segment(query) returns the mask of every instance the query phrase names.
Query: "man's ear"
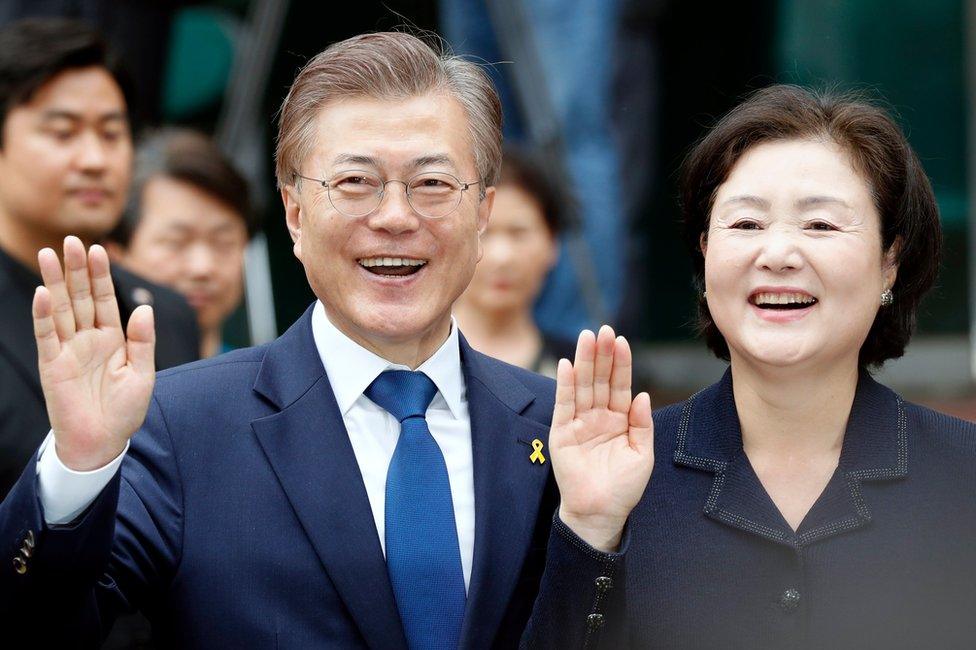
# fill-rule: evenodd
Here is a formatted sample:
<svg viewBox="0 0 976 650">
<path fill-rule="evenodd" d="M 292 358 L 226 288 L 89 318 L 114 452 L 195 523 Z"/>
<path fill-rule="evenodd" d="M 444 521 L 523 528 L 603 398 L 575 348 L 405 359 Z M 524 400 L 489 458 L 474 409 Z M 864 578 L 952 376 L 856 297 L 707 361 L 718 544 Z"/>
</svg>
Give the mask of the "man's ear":
<svg viewBox="0 0 976 650">
<path fill-rule="evenodd" d="M 293 242 L 293 254 L 301 261 L 301 241 L 302 219 L 302 211 L 298 189 L 293 185 L 285 185 L 280 190 L 284 208 L 287 228 Z"/>
<path fill-rule="evenodd" d="M 884 254 L 882 262 L 882 268 L 884 288 L 888 289 L 892 288 L 897 278 L 898 266 L 898 260 L 903 243 L 902 239 L 899 235 Z"/>
<path fill-rule="evenodd" d="M 489 186 L 485 191 L 485 195 L 478 204 L 476 217 L 477 221 L 478 244 L 477 261 L 480 261 L 483 255 L 483 246 L 482 237 L 486 231 L 488 226 L 495 196 L 495 186 Z"/>
</svg>

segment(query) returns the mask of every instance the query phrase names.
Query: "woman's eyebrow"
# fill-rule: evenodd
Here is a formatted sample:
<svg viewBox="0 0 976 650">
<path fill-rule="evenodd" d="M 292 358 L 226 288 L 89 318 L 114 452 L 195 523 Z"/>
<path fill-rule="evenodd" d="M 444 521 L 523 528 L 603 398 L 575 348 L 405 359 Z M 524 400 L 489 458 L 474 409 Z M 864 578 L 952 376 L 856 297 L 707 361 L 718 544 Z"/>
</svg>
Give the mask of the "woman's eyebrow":
<svg viewBox="0 0 976 650">
<path fill-rule="evenodd" d="M 796 206 L 803 209 L 820 206 L 826 204 L 831 204 L 838 205 L 848 209 L 852 208 L 847 202 L 837 197 L 826 195 L 814 195 L 816 196 L 805 197 L 796 201 Z"/>
<path fill-rule="evenodd" d="M 721 206 L 725 206 L 737 204 L 744 204 L 766 210 L 770 209 L 770 202 L 760 197 L 752 195 L 737 195 L 727 199 L 720 204 Z"/>
</svg>

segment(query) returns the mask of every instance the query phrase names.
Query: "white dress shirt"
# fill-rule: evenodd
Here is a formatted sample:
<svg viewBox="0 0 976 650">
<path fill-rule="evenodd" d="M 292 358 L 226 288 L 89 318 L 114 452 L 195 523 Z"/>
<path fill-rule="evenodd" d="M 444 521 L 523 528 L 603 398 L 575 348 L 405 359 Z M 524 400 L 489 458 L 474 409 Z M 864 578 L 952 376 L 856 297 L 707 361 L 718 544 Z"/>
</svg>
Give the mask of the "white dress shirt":
<svg viewBox="0 0 976 650">
<path fill-rule="evenodd" d="M 398 440 L 400 424 L 392 415 L 365 397 L 364 391 L 381 372 L 390 369 L 411 369 L 390 362 L 365 349 L 340 332 L 329 320 L 320 301 L 314 307 L 311 321 L 314 341 L 329 379 L 363 479 L 381 546 L 385 550 L 385 493 L 387 472 Z M 437 391 L 426 413 L 428 427 L 444 456 L 451 488 L 465 587 L 469 585 L 473 556 L 475 515 L 471 428 L 464 378 L 461 366 L 457 325 L 452 319 L 451 332 L 440 348 L 416 370 L 423 372 L 436 384 Z M 105 467 L 89 472 L 76 472 L 65 467 L 58 459 L 50 433 L 41 446 L 38 464 L 39 496 L 48 525 L 70 522 L 92 503 L 117 470 L 126 451 Z"/>
</svg>

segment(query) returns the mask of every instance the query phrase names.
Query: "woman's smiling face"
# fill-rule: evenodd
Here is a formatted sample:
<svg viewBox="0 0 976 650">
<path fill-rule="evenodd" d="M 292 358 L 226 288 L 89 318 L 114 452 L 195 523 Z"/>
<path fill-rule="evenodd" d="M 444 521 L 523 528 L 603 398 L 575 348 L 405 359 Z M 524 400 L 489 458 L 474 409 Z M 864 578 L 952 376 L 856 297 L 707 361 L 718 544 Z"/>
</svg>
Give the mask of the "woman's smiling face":
<svg viewBox="0 0 976 650">
<path fill-rule="evenodd" d="M 882 251 L 880 219 L 868 184 L 854 168 L 848 154 L 834 142 L 818 140 L 778 140 L 755 145 L 740 157 L 724 183 L 718 187 L 703 244 L 707 301 L 712 318 L 726 340 L 733 360 L 777 366 L 857 363 L 858 354 L 879 309 L 881 293 L 895 282 L 894 251 Z"/>
</svg>

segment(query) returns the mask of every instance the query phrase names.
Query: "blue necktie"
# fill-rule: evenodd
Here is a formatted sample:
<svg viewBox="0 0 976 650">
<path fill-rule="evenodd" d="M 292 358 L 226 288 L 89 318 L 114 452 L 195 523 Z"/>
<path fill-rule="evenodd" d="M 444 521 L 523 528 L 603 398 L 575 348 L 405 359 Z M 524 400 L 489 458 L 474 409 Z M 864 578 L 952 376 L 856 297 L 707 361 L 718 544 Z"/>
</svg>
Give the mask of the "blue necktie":
<svg viewBox="0 0 976 650">
<path fill-rule="evenodd" d="M 364 392 L 369 399 L 389 412 L 401 423 L 400 435 L 388 470 L 385 505 L 385 546 L 388 571 L 409 648 L 416 650 L 440 649 L 457 650 L 466 597 L 449 477 L 443 456 L 427 425 L 425 413 L 437 390 L 433 382 L 422 372 L 396 370 L 381 373 Z"/>
</svg>

